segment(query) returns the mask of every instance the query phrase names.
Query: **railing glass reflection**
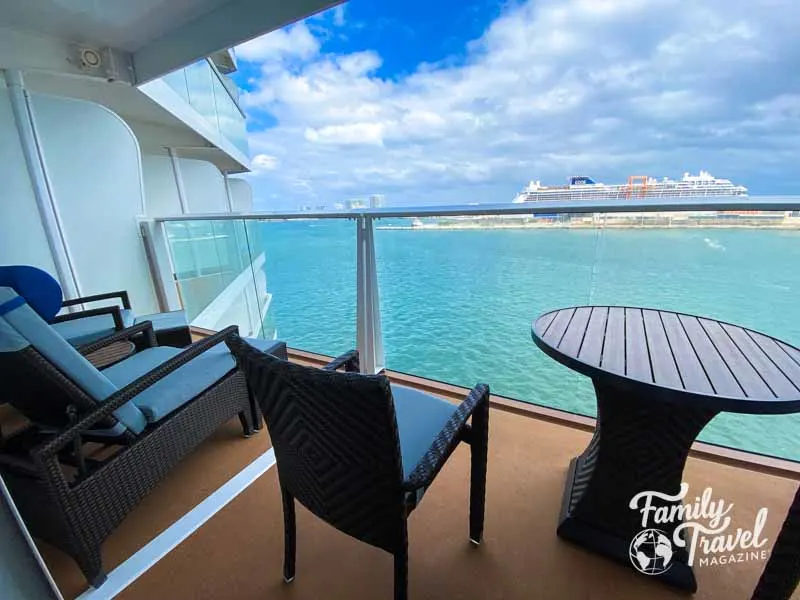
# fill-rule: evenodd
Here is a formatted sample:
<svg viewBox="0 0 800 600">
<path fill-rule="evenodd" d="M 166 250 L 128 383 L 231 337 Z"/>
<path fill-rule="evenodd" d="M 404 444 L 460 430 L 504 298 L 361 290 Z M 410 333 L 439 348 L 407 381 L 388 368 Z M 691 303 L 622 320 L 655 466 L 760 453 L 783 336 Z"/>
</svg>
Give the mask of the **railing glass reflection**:
<svg viewBox="0 0 800 600">
<path fill-rule="evenodd" d="M 749 327 L 800 345 L 800 268 L 800 219 L 791 212 L 723 214 L 679 213 L 552 214 L 384 218 L 373 220 L 383 337 L 387 368 L 464 386 L 487 380 L 496 394 L 586 415 L 596 414 L 591 382 L 547 358 L 531 341 L 530 324 L 538 314 L 560 307 L 589 304 L 644 306 L 708 316 Z M 213 304 L 222 296 L 230 307 L 237 303 L 227 291 L 247 273 L 250 305 L 240 310 L 263 336 L 283 338 L 294 348 L 333 356 L 356 346 L 356 229 L 358 221 L 343 214 L 324 218 L 264 218 L 257 215 L 216 221 L 167 221 L 177 279 L 190 318 L 208 323 L 217 318 L 218 329 L 236 320 Z M 764 417 L 724 414 L 716 418 L 701 436 L 704 441 L 799 460 L 800 415 Z"/>
</svg>

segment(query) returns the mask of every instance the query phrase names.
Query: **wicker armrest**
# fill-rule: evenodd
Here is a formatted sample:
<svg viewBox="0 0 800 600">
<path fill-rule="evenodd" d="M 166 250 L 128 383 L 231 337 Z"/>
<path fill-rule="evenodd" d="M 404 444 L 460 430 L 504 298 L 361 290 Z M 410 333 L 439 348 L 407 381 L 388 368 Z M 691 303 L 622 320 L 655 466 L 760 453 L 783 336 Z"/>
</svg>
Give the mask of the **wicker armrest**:
<svg viewBox="0 0 800 600">
<path fill-rule="evenodd" d="M 408 490 L 414 490 L 428 485 L 434 478 L 461 439 L 464 431 L 467 427 L 466 421 L 479 407 L 487 410 L 490 394 L 489 386 L 485 384 L 477 384 L 460 404 L 435 439 L 408 479 L 404 482 L 403 487 Z"/>
<path fill-rule="evenodd" d="M 238 333 L 238 326 L 231 326 L 215 334 L 193 344 L 180 353 L 113 394 L 104 401 L 102 405 L 48 442 L 36 448 L 33 452 L 35 459 L 43 461 L 53 458 L 61 449 L 128 402 L 143 391 L 212 347 L 220 343 L 233 334 Z"/>
<path fill-rule="evenodd" d="M 69 313 L 62 315 L 58 315 L 52 319 L 51 323 L 57 323 L 81 319 L 94 316 L 110 314 L 113 319 L 115 329 L 120 330 L 124 328 L 120 307 L 115 305 L 85 310 L 73 313 Z"/>
<path fill-rule="evenodd" d="M 82 345 L 77 348 L 80 353 L 85 356 L 118 341 L 125 341 L 137 335 L 144 335 L 147 342 L 146 347 L 152 348 L 158 345 L 155 335 L 152 322 L 150 321 L 144 321 L 133 326 L 114 333 L 95 341 Z"/>
<path fill-rule="evenodd" d="M 344 367 L 347 372 L 359 372 L 359 355 L 358 350 L 352 350 L 341 355 L 326 365 L 322 370 L 328 370 L 335 371 L 343 367 Z"/>
<path fill-rule="evenodd" d="M 131 308 L 128 292 L 124 290 L 119 291 L 105 293 L 65 300 L 62 302 L 62 306 L 70 306 L 117 298 L 122 302 L 123 308 L 130 310 Z"/>
</svg>

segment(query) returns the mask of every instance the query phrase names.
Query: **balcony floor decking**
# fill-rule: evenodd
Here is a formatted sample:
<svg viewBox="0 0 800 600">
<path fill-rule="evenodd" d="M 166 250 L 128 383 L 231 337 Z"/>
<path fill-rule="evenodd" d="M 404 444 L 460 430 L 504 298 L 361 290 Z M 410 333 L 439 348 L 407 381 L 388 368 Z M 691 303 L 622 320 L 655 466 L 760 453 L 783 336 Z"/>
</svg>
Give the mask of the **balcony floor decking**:
<svg viewBox="0 0 800 600">
<path fill-rule="evenodd" d="M 467 540 L 469 449 L 464 445 L 458 448 L 410 519 L 410 598 L 484 599 L 488 598 L 675 599 L 686 595 L 556 538 L 555 530 L 568 462 L 589 442 L 589 432 L 494 408 L 491 413 L 485 542 L 476 549 Z M 155 598 L 308 600 L 319 598 L 366 599 L 392 597 L 392 561 L 389 555 L 338 532 L 300 507 L 298 511 L 297 577 L 292 585 L 282 583 L 283 523 L 276 471 L 274 467 L 119 595 L 120 599 L 135 600 Z M 112 569 L 270 447 L 265 431 L 248 440 L 241 439 L 238 422 L 230 422 L 186 459 L 126 520 L 104 546 L 105 568 Z M 734 527 L 752 528 L 757 510 L 764 505 L 770 510 L 765 533 L 771 547 L 797 485 L 795 480 L 690 457 L 685 478 L 695 492 L 712 485 L 715 497 L 734 503 Z M 694 598 L 729 600 L 749 598 L 764 564 L 759 561 L 723 566 L 696 567 L 699 589 Z M 78 596 L 86 586 L 73 560 L 43 543 L 39 546 L 66 599 Z"/>
</svg>

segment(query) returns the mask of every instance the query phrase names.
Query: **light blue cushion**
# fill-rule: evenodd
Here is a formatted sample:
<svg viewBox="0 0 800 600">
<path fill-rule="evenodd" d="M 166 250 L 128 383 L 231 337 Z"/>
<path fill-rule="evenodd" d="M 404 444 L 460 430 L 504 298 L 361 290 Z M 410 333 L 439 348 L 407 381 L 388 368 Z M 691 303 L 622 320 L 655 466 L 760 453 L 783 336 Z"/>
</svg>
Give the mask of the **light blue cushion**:
<svg viewBox="0 0 800 600">
<path fill-rule="evenodd" d="M 424 393 L 417 390 L 397 385 L 391 385 L 391 389 L 394 400 L 401 452 L 404 478 L 408 478 L 451 416 L 456 411 L 457 406 L 439 398 Z"/>
<path fill-rule="evenodd" d="M 6 326 L 0 328 L 0 335 L 11 330 L 24 339 L 83 390 L 98 402 L 102 402 L 118 389 L 115 385 L 80 354 L 62 337 L 58 334 L 33 311 L 26 303 L 0 316 Z M 145 415 L 133 403 L 128 403 L 114 412 L 115 417 L 135 433 L 140 433 L 146 425 Z M 0 286 L 0 305 L 17 297 L 16 292 L 10 288 Z M 0 347 L 5 346 L 8 342 L 0 341 Z"/>
<path fill-rule="evenodd" d="M 146 348 L 107 368 L 101 372 L 120 389 L 151 371 L 169 359 L 181 353 L 182 349 L 164 346 L 152 348 Z"/>
<path fill-rule="evenodd" d="M 249 345 L 263 352 L 271 353 L 271 350 L 284 343 L 278 340 L 268 340 L 253 338 L 243 338 Z"/>
<path fill-rule="evenodd" d="M 181 310 L 139 316 L 135 320 L 136 324 L 146 321 L 152 321 L 154 331 L 160 331 L 185 327 L 189 326 L 188 320 L 186 316 L 185 311 Z"/>
<path fill-rule="evenodd" d="M 206 390 L 235 368 L 235 362 L 226 345 L 222 341 L 155 383 L 132 400 L 151 424 L 157 422 Z M 184 350 L 168 347 L 157 347 L 144 350 L 102 371 L 117 386 L 122 388 L 174 356 L 180 353 Z M 247 342 L 263 351 L 267 351 L 278 342 L 247 338 Z"/>
<path fill-rule="evenodd" d="M 116 331 L 112 314 L 98 315 L 52 324 L 53 328 L 65 339 L 73 345 L 87 344 L 112 334 Z M 132 310 L 126 309 L 120 310 L 124 328 L 132 326 L 135 320 Z"/>
<path fill-rule="evenodd" d="M 4 317 L 0 315 L 0 352 L 16 352 L 25 348 L 30 345 L 28 341 L 14 329 L 11 325 L 7 323 Z"/>
</svg>

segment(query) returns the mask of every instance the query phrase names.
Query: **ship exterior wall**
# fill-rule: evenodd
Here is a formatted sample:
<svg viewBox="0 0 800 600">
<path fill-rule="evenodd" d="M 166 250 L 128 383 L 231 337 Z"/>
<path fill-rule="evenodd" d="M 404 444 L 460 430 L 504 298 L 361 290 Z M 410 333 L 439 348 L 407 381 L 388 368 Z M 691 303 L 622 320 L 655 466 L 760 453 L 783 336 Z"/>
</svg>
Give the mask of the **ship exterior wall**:
<svg viewBox="0 0 800 600">
<path fill-rule="evenodd" d="M 0 77 L 0 255 L 0 264 L 31 264 L 54 274 L 56 270 L 42 223 L 21 147 L 8 90 Z"/>
<path fill-rule="evenodd" d="M 106 108 L 90 102 L 33 93 L 32 98 L 45 161 L 64 228 L 65 238 L 72 256 L 81 294 L 86 295 L 124 289 L 129 291 L 134 310 L 141 315 L 157 311 L 157 304 L 137 223 L 137 217 L 144 214 L 144 193 L 139 145 L 128 125 L 118 116 Z"/>
</svg>

